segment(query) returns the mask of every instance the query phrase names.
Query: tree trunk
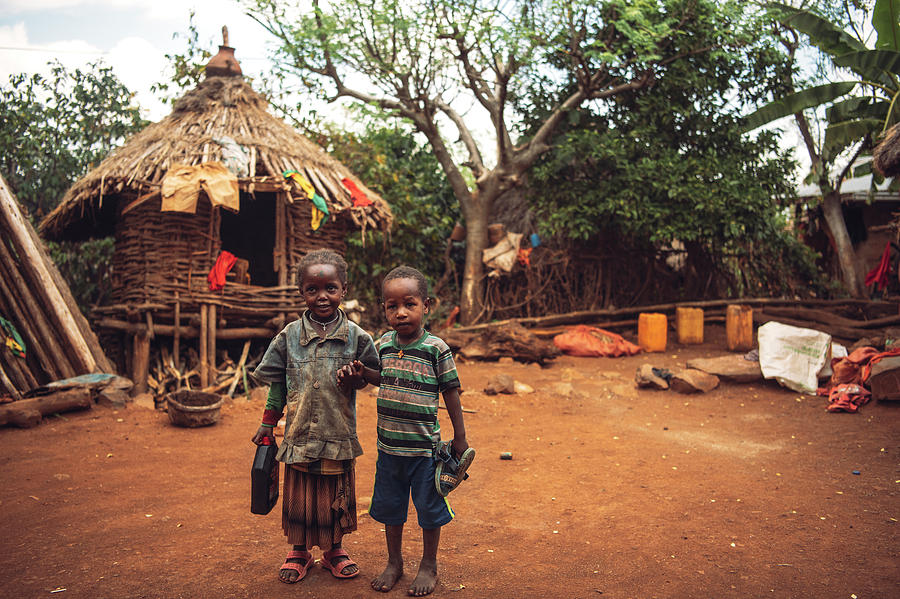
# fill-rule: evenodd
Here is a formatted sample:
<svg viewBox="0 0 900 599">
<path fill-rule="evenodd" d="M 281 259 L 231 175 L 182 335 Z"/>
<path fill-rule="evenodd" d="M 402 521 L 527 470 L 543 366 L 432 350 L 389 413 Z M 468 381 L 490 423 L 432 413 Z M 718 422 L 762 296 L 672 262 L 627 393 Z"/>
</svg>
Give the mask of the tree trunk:
<svg viewBox="0 0 900 599">
<path fill-rule="evenodd" d="M 465 264 L 460 295 L 460 322 L 464 325 L 473 324 L 482 312 L 484 295 L 484 288 L 482 254 L 487 245 L 488 210 L 485 202 L 481 201 L 476 197 L 471 201 L 472 206 L 468 210 L 464 210 L 464 214 L 466 229 L 466 243 Z"/>
<path fill-rule="evenodd" d="M 833 191 L 826 194 L 823 198 L 823 207 L 824 217 L 831 232 L 842 275 L 843 280 L 848 291 L 852 297 L 858 298 L 863 296 L 863 291 L 856 265 L 855 252 L 849 237 L 843 215 L 839 191 Z"/>
</svg>

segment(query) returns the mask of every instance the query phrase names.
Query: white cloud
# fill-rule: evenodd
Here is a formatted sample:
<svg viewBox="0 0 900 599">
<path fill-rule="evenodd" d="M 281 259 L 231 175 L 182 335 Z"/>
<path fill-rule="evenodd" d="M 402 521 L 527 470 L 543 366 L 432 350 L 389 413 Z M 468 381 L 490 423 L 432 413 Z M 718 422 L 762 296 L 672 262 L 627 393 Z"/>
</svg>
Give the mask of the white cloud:
<svg viewBox="0 0 900 599">
<path fill-rule="evenodd" d="M 0 63 L 0 82 L 6 84 L 10 75 L 18 73 L 49 73 L 48 62 L 55 59 L 67 67 L 77 67 L 102 58 L 105 54 L 95 46 L 83 40 L 62 40 L 42 46 L 35 46 L 29 42 L 27 29 L 24 23 L 17 23 L 11 26 L 0 26 L 0 47 L 16 48 L 15 51 L 4 52 L 4 58 Z"/>
</svg>

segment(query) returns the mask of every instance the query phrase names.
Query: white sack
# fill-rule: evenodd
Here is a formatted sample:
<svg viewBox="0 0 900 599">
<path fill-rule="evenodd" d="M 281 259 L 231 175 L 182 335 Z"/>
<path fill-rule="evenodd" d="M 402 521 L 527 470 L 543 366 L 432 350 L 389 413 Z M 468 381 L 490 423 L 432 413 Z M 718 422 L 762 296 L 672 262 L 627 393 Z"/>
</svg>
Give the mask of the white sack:
<svg viewBox="0 0 900 599">
<path fill-rule="evenodd" d="M 760 326 L 758 330 L 759 359 L 761 371 L 766 379 L 774 379 L 784 386 L 796 391 L 815 395 L 818 382 L 817 375 L 827 363 L 830 356 L 831 336 L 819 331 L 787 325 L 773 321 Z"/>
</svg>

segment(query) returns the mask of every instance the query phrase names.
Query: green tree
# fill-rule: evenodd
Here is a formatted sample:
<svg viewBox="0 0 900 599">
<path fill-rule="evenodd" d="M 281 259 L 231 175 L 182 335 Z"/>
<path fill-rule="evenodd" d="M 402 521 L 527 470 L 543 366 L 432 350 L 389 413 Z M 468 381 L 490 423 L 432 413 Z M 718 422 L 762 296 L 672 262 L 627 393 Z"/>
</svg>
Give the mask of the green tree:
<svg viewBox="0 0 900 599">
<path fill-rule="evenodd" d="M 788 56 L 794 59 L 802 41 L 801 35 L 831 61 L 848 80 L 823 82 L 797 91 L 798 86 L 790 76 L 774 101 L 761 107 L 747 117 L 745 127 L 750 130 L 786 116 L 793 116 L 812 162 L 808 180 L 817 183 L 822 193 L 823 214 L 834 240 L 844 283 L 851 295 L 859 297 L 864 293 L 862 277 L 856 266 L 855 254 L 843 217 L 840 198 L 842 183 L 859 157 L 870 153 L 874 142 L 887 128 L 898 121 L 900 89 L 900 4 L 894 0 L 876 0 L 870 14 L 862 3 L 846 4 L 845 18 L 839 21 L 834 10 L 824 16 L 815 11 L 774 3 L 768 4 Z M 827 106 L 825 136 L 821 139 L 814 138 L 810 121 L 815 110 Z M 874 49 L 867 48 L 862 38 L 863 21 L 870 15 L 877 38 Z"/>
<path fill-rule="evenodd" d="M 393 227 L 387 236 L 379 230 L 368 230 L 364 236 L 351 235 L 348 239 L 351 250 L 347 254 L 353 293 L 371 306 L 380 303 L 380 281 L 390 269 L 403 263 L 413 263 L 434 283 L 447 268 L 444 257 L 450 232 L 458 217 L 458 207 L 450 187 L 430 149 L 417 142 L 409 126 L 388 127 L 369 122 L 363 133 L 344 131 L 332 126 L 314 139 L 364 180 L 390 204 L 395 220 Z M 369 287 L 359 287 L 361 281 L 370 281 Z"/>
<path fill-rule="evenodd" d="M 133 95 L 117 78 L 110 67 L 95 62 L 84 69 L 68 70 L 59 63 L 52 63 L 50 76 L 19 74 L 10 76 L 8 85 L 0 87 L 0 144 L 5 149 L 0 158 L 0 168 L 19 200 L 35 219 L 40 219 L 56 206 L 69 186 L 132 133 L 147 125 L 133 99 Z"/>
<path fill-rule="evenodd" d="M 819 279 L 810 251 L 787 231 L 784 213 L 794 198 L 791 174 L 795 165 L 780 148 L 775 131 L 748 140 L 741 128 L 742 106 L 755 102 L 783 77 L 789 66 L 768 37 L 751 42 L 740 36 L 729 39 L 730 32 L 722 32 L 715 51 L 692 55 L 659 73 L 653 88 L 620 95 L 617 102 L 600 110 L 583 109 L 572 119 L 533 171 L 531 189 L 543 236 L 584 244 L 609 235 L 629 239 L 635 250 L 659 254 L 680 242 L 688 252 L 685 282 L 681 292 L 696 299 L 713 283 L 710 291 L 721 294 L 768 293 L 793 293 L 798 278 L 806 285 Z M 531 96 L 539 105 L 547 102 L 537 89 Z"/>
<path fill-rule="evenodd" d="M 110 67 L 95 62 L 84 69 L 68 70 L 58 63 L 54 63 L 49 76 L 19 74 L 11 76 L 8 85 L 0 87 L 0 142 L 4 150 L 0 157 L 0 170 L 31 218 L 38 220 L 56 206 L 72 183 L 103 158 L 129 135 L 141 129 L 146 124 L 133 100 L 133 96 L 113 73 Z M 78 303 L 85 310 L 107 293 L 113 243 L 111 238 L 78 243 L 68 242 L 48 244 L 52 256 L 69 284 Z"/>
<path fill-rule="evenodd" d="M 298 74 L 309 84 L 327 90 L 331 99 L 346 98 L 367 105 L 384 116 L 406 119 L 426 138 L 452 189 L 466 225 L 466 256 L 460 300 L 462 322 L 471 322 L 479 312 L 483 296 L 482 255 L 495 200 L 506 191 L 523 184 L 525 173 L 547 149 L 554 131 L 571 111 L 590 101 L 609 103 L 622 93 L 651 86 L 659 70 L 683 58 L 686 52 L 673 52 L 673 39 L 689 54 L 709 51 L 712 31 L 739 26 L 743 3 L 727 0 L 585 0 L 569 2 L 525 0 L 503 2 L 486 0 L 346 0 L 325 4 L 315 1 L 311 11 L 279 0 L 247 0 L 250 14 L 280 40 L 279 61 L 284 70 Z M 526 139 L 515 139 L 521 118 L 511 100 L 535 77 L 572 83 L 571 93 L 560 100 Z M 688 38 L 685 34 L 688 24 L 702 19 L 710 35 Z M 482 144 L 482 123 L 492 139 Z"/>
</svg>

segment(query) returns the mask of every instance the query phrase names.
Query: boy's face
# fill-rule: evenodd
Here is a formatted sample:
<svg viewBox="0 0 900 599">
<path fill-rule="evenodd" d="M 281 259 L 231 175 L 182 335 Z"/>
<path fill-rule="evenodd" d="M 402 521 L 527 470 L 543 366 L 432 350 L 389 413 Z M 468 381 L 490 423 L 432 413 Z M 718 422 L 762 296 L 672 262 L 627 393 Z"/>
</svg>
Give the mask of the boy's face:
<svg viewBox="0 0 900 599">
<path fill-rule="evenodd" d="M 409 343 L 420 337 L 423 327 L 424 315 L 428 313 L 428 306 L 426 300 L 421 296 L 417 281 L 409 278 L 398 278 L 384 282 L 383 293 L 385 315 L 391 327 L 398 332 L 398 340 L 402 343 Z"/>
<path fill-rule="evenodd" d="M 330 264 L 313 264 L 305 269 L 301 274 L 299 290 L 308 308 L 318 320 L 323 321 L 332 318 L 346 294 L 346 286 L 341 282 L 336 267 Z"/>
</svg>

